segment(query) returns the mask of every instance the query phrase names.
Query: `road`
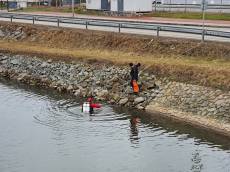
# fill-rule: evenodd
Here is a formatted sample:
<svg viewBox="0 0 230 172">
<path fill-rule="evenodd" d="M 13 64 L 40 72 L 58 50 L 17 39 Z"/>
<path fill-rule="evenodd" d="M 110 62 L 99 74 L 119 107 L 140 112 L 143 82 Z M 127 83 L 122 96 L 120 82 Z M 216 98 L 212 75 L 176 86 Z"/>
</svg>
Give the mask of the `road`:
<svg viewBox="0 0 230 172">
<path fill-rule="evenodd" d="M 174 32 L 160 31 L 160 36 L 165 37 L 181 38 L 201 40 L 202 36 L 193 34 L 183 33 Z M 124 33 L 135 34 L 147 35 L 156 36 L 157 32 L 153 30 L 146 30 L 121 28 L 120 32 Z M 96 30 L 112 32 L 119 32 L 118 28 L 113 27 L 97 26 L 88 26 L 88 29 L 92 30 Z M 230 42 L 230 38 L 225 38 L 210 36 L 205 36 L 205 40 L 211 41 L 226 42 Z M 218 22 L 212 27 L 205 27 L 206 29 L 210 29 L 219 31 L 223 31 L 230 32 L 230 27 L 228 28 L 227 26 L 219 27 L 220 24 Z M 70 24 L 60 23 L 59 27 L 76 28 L 85 29 L 86 27 L 87 26 L 75 24 Z M 50 26 L 57 26 L 57 23 L 52 22 L 40 21 L 36 21 L 35 24 L 45 25 Z M 191 25 L 181 24 L 180 26 L 180 22 L 177 23 L 176 24 L 174 20 L 173 22 L 169 23 L 171 27 L 172 26 L 188 27 L 191 28 Z M 31 20 L 17 19 L 13 19 L 13 22 L 28 23 L 32 23 L 32 21 Z M 127 19 L 116 18 L 116 20 L 122 21 L 126 21 L 131 19 L 125 18 Z M 10 21 L 10 19 L 8 18 L 0 18 L 0 21 Z M 198 23 L 197 27 L 194 22 L 193 24 L 194 24 L 193 28 L 201 28 Z M 97 17 L 97 19 L 101 19 L 105 20 L 109 18 L 104 17 L 100 18 L 101 17 Z M 88 19 L 93 19 L 89 17 L 91 16 L 84 16 Z M 57 14 L 54 16 L 62 16 L 64 15 Z M 165 25 L 166 21 L 161 23 Z M 146 21 L 147 20 L 143 19 L 140 21 Z M 138 19 L 132 19 L 132 20 L 136 20 Z M 138 20 L 139 22 L 140 20 L 139 18 Z"/>
<path fill-rule="evenodd" d="M 203 21 L 202 20 L 194 19 L 183 19 L 173 18 L 153 17 L 139 16 L 133 17 L 135 16 L 130 17 L 120 16 L 103 16 L 89 15 L 75 14 L 75 17 L 78 18 L 94 19 L 111 20 L 139 22 L 144 22 L 156 24 L 171 24 L 178 25 L 193 26 L 197 26 L 197 25 L 201 26 L 203 23 Z M 48 12 L 21 12 L 17 14 L 41 15 L 43 15 L 48 16 L 46 15 L 53 16 L 68 17 L 72 17 L 72 14 L 70 13 L 49 12 Z M 205 20 L 205 24 L 206 26 L 219 27 L 230 28 L 230 21 L 216 20 Z M 2 11 L 2 12 L 6 12 L 7 11 Z M 15 12 L 16 14 L 18 13 L 16 12 Z"/>
</svg>

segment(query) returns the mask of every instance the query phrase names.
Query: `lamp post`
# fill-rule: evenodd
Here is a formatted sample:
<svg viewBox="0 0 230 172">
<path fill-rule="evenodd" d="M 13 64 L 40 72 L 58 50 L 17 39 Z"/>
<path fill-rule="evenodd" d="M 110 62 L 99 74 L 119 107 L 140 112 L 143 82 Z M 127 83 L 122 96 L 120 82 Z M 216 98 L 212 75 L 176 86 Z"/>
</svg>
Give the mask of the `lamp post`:
<svg viewBox="0 0 230 172">
<path fill-rule="evenodd" d="M 9 1 L 7 0 L 7 12 L 9 12 Z"/>
<path fill-rule="evenodd" d="M 72 17 L 74 17 L 74 0 L 72 0 Z"/>
<path fill-rule="evenodd" d="M 187 0 L 185 0 L 185 14 L 187 11 Z"/>
<path fill-rule="evenodd" d="M 205 11 L 207 7 L 207 3 L 206 0 L 202 0 L 201 9 L 202 7 L 202 21 L 203 19 L 202 26 L 202 42 L 204 42 L 205 30 Z"/>
<path fill-rule="evenodd" d="M 221 8 L 220 12 L 222 13 L 222 10 L 223 0 L 221 0 Z"/>
<path fill-rule="evenodd" d="M 169 10 L 171 13 L 171 9 L 172 1 L 170 0 L 170 6 Z"/>
<path fill-rule="evenodd" d="M 1 11 L 3 7 L 3 6 L 2 2 L 3 4 L 2 0 L 0 2 Z"/>
</svg>

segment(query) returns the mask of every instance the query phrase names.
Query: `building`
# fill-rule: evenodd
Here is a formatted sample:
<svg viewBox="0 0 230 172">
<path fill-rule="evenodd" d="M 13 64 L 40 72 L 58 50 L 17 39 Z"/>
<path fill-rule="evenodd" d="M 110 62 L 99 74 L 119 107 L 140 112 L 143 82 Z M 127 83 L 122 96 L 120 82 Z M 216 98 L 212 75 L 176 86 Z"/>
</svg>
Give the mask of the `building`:
<svg viewBox="0 0 230 172">
<path fill-rule="evenodd" d="M 65 6 L 72 6 L 72 0 L 62 0 L 62 5 Z M 77 6 L 78 5 L 86 3 L 85 2 L 85 0 L 74 0 L 74 5 Z"/>
<path fill-rule="evenodd" d="M 147 12 L 152 11 L 152 0 L 111 0 L 111 11 L 116 11 L 123 12 L 121 11 L 128 12 Z"/>
<path fill-rule="evenodd" d="M 105 10 L 117 12 L 147 12 L 152 11 L 152 0 L 86 0 L 86 7 L 87 9 L 96 10 Z"/>
<path fill-rule="evenodd" d="M 36 3 L 40 1 L 38 0 L 1 0 L 1 3 L 4 3 L 7 7 L 7 2 L 8 4 L 9 9 L 25 8 L 27 8 L 28 4 Z"/>
<path fill-rule="evenodd" d="M 161 0 L 161 3 L 164 4 L 201 4 L 202 0 Z M 228 5 L 230 4 L 230 0 L 205 0 L 209 3 L 207 4 L 223 4 Z M 160 0 L 156 0 L 158 1 Z"/>
<path fill-rule="evenodd" d="M 93 10 L 110 10 L 110 0 L 86 0 L 86 9 Z"/>
</svg>

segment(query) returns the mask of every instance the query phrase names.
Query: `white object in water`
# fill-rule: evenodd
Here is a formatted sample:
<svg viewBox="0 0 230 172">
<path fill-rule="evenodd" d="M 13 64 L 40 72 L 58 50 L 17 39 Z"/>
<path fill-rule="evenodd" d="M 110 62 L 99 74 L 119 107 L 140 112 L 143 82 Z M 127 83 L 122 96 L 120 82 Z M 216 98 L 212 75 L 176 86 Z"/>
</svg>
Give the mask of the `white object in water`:
<svg viewBox="0 0 230 172">
<path fill-rule="evenodd" d="M 82 112 L 86 113 L 90 113 L 90 103 L 88 102 L 84 102 L 82 106 Z"/>
</svg>

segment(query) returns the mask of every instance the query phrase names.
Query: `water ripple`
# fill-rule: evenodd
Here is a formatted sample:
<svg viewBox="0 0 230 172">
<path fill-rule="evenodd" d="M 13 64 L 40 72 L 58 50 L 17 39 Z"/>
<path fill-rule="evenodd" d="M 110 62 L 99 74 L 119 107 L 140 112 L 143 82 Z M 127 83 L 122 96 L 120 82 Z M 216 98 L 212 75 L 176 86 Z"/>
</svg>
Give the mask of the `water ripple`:
<svg viewBox="0 0 230 172">
<path fill-rule="evenodd" d="M 115 172 L 120 171 L 159 171 L 192 171 L 202 167 L 203 172 L 208 172 L 212 171 L 225 172 L 229 169 L 230 149 L 229 139 L 211 134 L 207 136 L 205 132 L 191 128 L 186 128 L 186 126 L 175 124 L 170 121 L 150 117 L 142 112 L 135 112 L 127 110 L 115 110 L 117 109 L 103 103 L 103 108 L 95 112 L 93 116 L 81 112 L 81 103 L 66 95 L 60 96 L 57 92 L 44 91 L 39 89 L 35 90 L 9 84 L 0 84 L 0 139 L 0 171 L 12 171 L 23 172 L 32 169 L 38 171 L 61 172 L 63 168 L 69 171 L 105 171 L 108 169 Z"/>
</svg>

